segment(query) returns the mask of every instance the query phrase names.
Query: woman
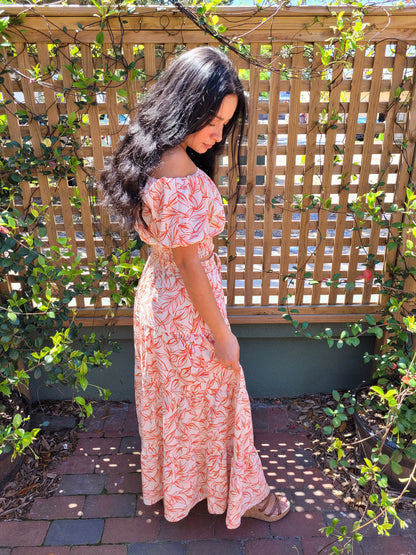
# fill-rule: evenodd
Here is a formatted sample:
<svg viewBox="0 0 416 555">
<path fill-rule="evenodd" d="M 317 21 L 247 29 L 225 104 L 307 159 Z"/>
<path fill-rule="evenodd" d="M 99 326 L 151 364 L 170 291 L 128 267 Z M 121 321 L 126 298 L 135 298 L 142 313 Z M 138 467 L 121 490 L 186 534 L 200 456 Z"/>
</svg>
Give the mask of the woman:
<svg viewBox="0 0 416 555">
<path fill-rule="evenodd" d="M 239 527 L 242 515 L 272 521 L 282 518 L 291 509 L 287 499 L 270 493 L 253 440 L 250 406 L 239 358 L 239 346 L 227 320 L 218 259 L 214 254 L 212 237 L 223 230 L 225 218 L 220 195 L 211 179 L 217 154 L 229 134 L 232 147 L 239 145 L 245 116 L 245 102 L 243 89 L 228 58 L 217 49 L 201 46 L 180 56 L 149 91 L 139 110 L 138 116 L 115 152 L 111 167 L 103 173 L 102 184 L 107 202 L 122 216 L 135 225 L 142 239 L 151 246 L 151 253 L 139 283 L 134 312 L 134 322 L 136 357 L 135 390 L 142 447 L 142 478 L 144 503 L 153 504 L 163 499 L 166 520 L 177 521 L 185 517 L 196 503 L 207 497 L 209 513 L 220 514 L 227 510 L 226 523 L 229 528 Z"/>
</svg>

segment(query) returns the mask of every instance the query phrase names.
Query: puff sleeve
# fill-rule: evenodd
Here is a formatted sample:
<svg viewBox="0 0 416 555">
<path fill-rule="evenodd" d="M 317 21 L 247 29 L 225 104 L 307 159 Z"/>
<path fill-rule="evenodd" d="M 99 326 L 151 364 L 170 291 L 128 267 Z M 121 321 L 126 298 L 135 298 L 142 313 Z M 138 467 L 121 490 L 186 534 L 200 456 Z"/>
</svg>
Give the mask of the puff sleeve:
<svg viewBox="0 0 416 555">
<path fill-rule="evenodd" d="M 201 169 L 194 174 L 186 177 L 167 178 L 163 177 L 158 179 L 150 178 L 143 192 L 143 218 L 147 225 L 147 230 L 142 222 L 138 222 L 138 229 L 141 239 L 149 244 L 159 244 L 167 248 L 191 245 L 221 232 L 225 223 L 225 217 L 221 197 L 214 183 Z"/>
</svg>

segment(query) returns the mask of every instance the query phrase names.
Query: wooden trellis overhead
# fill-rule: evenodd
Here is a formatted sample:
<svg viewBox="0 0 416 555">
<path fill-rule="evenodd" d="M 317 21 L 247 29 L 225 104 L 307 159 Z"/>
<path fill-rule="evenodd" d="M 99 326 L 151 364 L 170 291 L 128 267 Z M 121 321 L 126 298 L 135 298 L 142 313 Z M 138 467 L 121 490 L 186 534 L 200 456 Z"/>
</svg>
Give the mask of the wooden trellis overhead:
<svg viewBox="0 0 416 555">
<path fill-rule="evenodd" d="M 251 65 L 234 53 L 229 53 L 248 94 L 248 119 L 241 163 L 244 170 L 240 201 L 234 212 L 229 204 L 227 229 L 216 241 L 222 262 L 224 285 L 231 322 L 283 321 L 278 310 L 287 302 L 310 321 L 346 321 L 377 310 L 380 301 L 377 286 L 361 278 L 369 251 L 377 257 L 376 270 L 382 267 L 387 256 L 386 237 L 369 224 L 360 239 L 347 206 L 380 180 L 386 183 L 386 203 L 396 202 L 403 195 L 409 174 L 398 145 L 402 141 L 404 129 L 410 128 L 410 137 L 416 137 L 416 110 L 414 96 L 416 9 L 405 9 L 392 14 L 388 23 L 384 11 L 372 11 L 368 17 L 377 45 L 364 52 L 357 49 L 351 68 L 333 65 L 331 70 L 319 76 L 320 48 L 331 35 L 334 19 L 325 8 L 292 8 L 269 20 L 268 25 L 259 25 L 272 11 L 253 16 L 252 8 L 221 8 L 220 15 L 230 35 L 241 35 L 254 28 L 245 38 L 252 57 L 279 70 Z M 37 179 L 24 185 L 24 208 L 31 203 L 48 206 L 46 247 L 57 244 L 60 238 L 69 238 L 86 265 L 128 239 L 126 231 L 100 207 L 97 180 L 106 160 L 133 117 L 142 92 L 155 80 L 171 57 L 186 48 L 217 43 L 174 9 L 137 8 L 135 14 L 123 16 L 123 32 L 116 17 L 105 31 L 102 51 L 91 49 L 100 26 L 93 7 L 39 7 L 9 32 L 16 49 L 3 49 L 3 64 L 13 70 L 2 77 L 0 114 L 8 118 L 3 133 L 20 144 L 27 136 L 38 153 L 52 126 L 65 123 L 74 113 L 81 123 L 75 138 L 84 164 L 73 173 L 56 181 L 39 171 Z M 93 308 L 87 298 L 77 299 L 79 315 L 98 324 L 111 303 L 107 291 Z M 228 168 L 226 150 L 220 159 L 217 180 L 223 198 L 231 198 L 237 181 Z M 95 82 L 94 103 L 86 105 L 72 87 L 80 75 Z M 100 83 L 100 70 L 105 70 L 107 63 L 120 70 L 120 82 Z M 119 323 L 130 317 L 130 309 L 118 309 Z M 341 279 L 337 288 L 325 286 L 335 275 Z M 19 7 L 3 6 L 5 14 L 18 14 Z M 414 158 L 414 142 L 407 147 L 406 157 Z M 327 201 L 338 208 L 328 211 L 321 205 Z M 36 117 L 21 115 L 26 106 Z M 399 85 L 404 89 L 399 99 L 395 95 Z M 410 102 L 410 112 L 406 114 L 404 101 Z M 83 202 L 70 202 L 77 195 Z M 34 71 L 40 71 L 41 78 L 34 77 Z M 65 149 L 65 137 L 59 143 Z M 355 281 L 355 288 L 345 286 Z"/>
</svg>

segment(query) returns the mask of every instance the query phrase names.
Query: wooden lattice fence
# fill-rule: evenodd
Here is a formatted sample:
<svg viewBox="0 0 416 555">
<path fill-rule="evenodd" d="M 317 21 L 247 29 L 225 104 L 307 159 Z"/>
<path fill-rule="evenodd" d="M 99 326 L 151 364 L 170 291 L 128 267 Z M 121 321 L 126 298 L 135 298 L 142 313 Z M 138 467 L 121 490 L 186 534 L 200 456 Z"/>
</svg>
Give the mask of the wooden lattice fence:
<svg viewBox="0 0 416 555">
<path fill-rule="evenodd" d="M 356 50 L 351 69 L 335 64 L 321 75 L 321 48 L 332 34 L 333 17 L 326 8 L 293 8 L 281 12 L 261 26 L 262 18 L 272 16 L 272 11 L 257 15 L 252 9 L 222 8 L 219 13 L 230 35 L 245 34 L 251 55 L 266 66 L 252 65 L 231 51 L 230 55 L 247 92 L 249 111 L 242 163 L 244 170 L 240 201 L 234 213 L 229 204 L 227 229 L 216 242 L 222 260 L 224 288 L 232 322 L 282 321 L 279 309 L 286 302 L 300 310 L 300 316 L 312 321 L 346 321 L 377 310 L 379 303 L 378 287 L 360 278 L 369 251 L 377 255 L 377 269 L 396 254 L 386 250 L 386 237 L 373 225 L 358 234 L 347 206 L 380 180 L 386 183 L 386 203 L 398 202 L 404 193 L 409 175 L 400 145 L 405 129 L 411 139 L 405 152 L 408 162 L 413 160 L 416 131 L 416 110 L 414 96 L 416 9 L 397 10 L 388 20 L 384 11 L 373 10 L 368 17 L 375 45 L 365 51 Z M 24 20 L 9 30 L 15 49 L 2 48 L 2 65 L 12 70 L 4 75 L 0 88 L 4 133 L 19 144 L 28 139 L 39 153 L 52 126 L 64 126 L 73 113 L 81 121 L 75 137 L 78 154 L 84 163 L 72 173 L 55 180 L 40 169 L 31 183 L 23 183 L 23 208 L 31 203 L 48 206 L 46 246 L 58 244 L 60 238 L 69 238 L 87 264 L 127 240 L 127 232 L 101 208 L 97 181 L 103 165 L 134 115 L 140 96 L 173 56 L 184 49 L 217 42 L 174 9 L 138 8 L 134 14 L 112 19 L 105 29 L 103 45 L 93 46 L 100 28 L 93 7 L 30 8 Z M 87 298 L 78 298 L 79 316 L 99 324 L 110 303 L 108 290 L 93 308 Z M 226 150 L 218 168 L 217 182 L 223 198 L 231 198 L 236 185 L 235 175 L 228 173 Z M 91 81 L 92 104 L 79 96 L 74 87 L 81 77 Z M 105 83 L 102 77 L 108 64 L 119 71 L 119 81 Z M 118 310 L 118 323 L 130 318 L 130 309 Z M 329 288 L 324 283 L 339 274 L 339 288 Z M 18 7 L 4 7 L 6 14 L 18 14 Z M 65 133 L 61 133 L 59 145 L 65 149 Z M 325 210 L 325 202 L 331 202 L 337 210 Z M 346 283 L 355 281 L 355 288 L 345 288 Z M 399 86 L 404 89 L 399 98 L 395 94 Z"/>
</svg>

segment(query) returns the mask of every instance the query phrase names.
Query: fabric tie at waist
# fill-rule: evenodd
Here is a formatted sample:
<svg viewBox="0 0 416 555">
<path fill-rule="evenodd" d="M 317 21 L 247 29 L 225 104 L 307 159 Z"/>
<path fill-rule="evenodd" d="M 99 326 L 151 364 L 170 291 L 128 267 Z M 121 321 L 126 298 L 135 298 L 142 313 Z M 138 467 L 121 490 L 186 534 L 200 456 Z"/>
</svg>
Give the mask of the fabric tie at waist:
<svg viewBox="0 0 416 555">
<path fill-rule="evenodd" d="M 207 257 L 200 259 L 201 262 L 205 262 L 209 261 L 212 257 L 214 257 L 219 271 L 221 274 L 221 263 L 219 255 L 216 252 L 212 251 Z"/>
<path fill-rule="evenodd" d="M 201 258 L 200 259 L 201 262 L 205 262 L 211 259 L 214 254 L 214 251 L 212 251 L 207 257 Z"/>
</svg>

